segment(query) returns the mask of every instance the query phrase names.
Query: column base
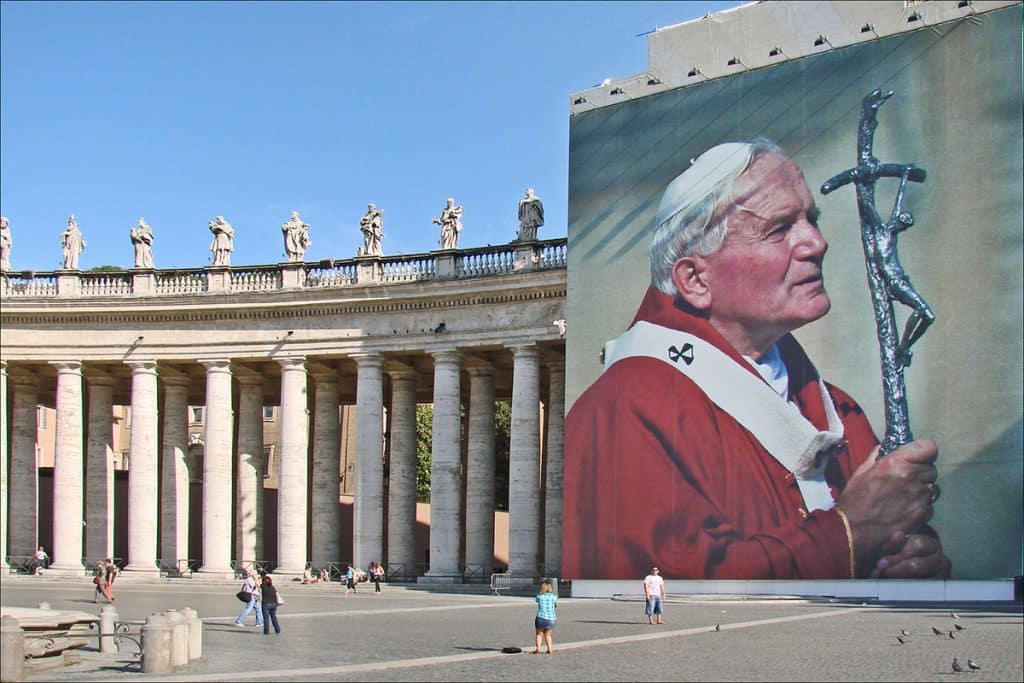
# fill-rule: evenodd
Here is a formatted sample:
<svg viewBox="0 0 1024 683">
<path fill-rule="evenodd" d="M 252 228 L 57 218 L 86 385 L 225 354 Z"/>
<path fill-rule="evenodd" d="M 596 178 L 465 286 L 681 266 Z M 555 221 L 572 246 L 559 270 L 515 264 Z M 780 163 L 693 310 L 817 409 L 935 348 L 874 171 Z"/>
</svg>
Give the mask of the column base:
<svg viewBox="0 0 1024 683">
<path fill-rule="evenodd" d="M 427 574 L 417 577 L 416 582 L 423 584 L 436 584 L 440 585 L 445 584 L 447 585 L 463 583 L 463 577 L 459 574 L 444 574 L 440 573 L 434 574 L 428 572 Z"/>
<path fill-rule="evenodd" d="M 36 576 L 62 577 L 75 578 L 81 578 L 85 577 L 85 569 L 83 564 L 56 564 L 41 570 Z"/>
<path fill-rule="evenodd" d="M 229 567 L 210 567 L 202 566 L 194 573 L 202 578 L 234 580 L 236 576 L 235 571 Z"/>
<path fill-rule="evenodd" d="M 150 564 L 129 563 L 122 571 L 121 573 L 128 573 L 140 576 L 147 575 L 159 575 L 159 570 L 154 563 Z"/>
</svg>

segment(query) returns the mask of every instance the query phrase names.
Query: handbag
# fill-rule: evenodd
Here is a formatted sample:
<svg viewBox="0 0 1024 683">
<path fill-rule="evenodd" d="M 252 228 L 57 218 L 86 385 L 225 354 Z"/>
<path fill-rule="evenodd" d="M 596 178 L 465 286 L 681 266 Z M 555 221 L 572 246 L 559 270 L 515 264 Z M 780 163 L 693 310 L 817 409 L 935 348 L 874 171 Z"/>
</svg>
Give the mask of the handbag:
<svg viewBox="0 0 1024 683">
<path fill-rule="evenodd" d="M 281 605 L 285 604 L 285 601 L 280 591 L 279 590 L 277 594 L 278 600 L 278 604 Z"/>
<path fill-rule="evenodd" d="M 97 585 L 100 583 L 100 580 L 98 576 L 93 578 L 92 582 Z"/>
<path fill-rule="evenodd" d="M 252 599 L 252 595 L 249 591 L 241 590 L 235 595 L 242 603 L 247 603 Z"/>
</svg>

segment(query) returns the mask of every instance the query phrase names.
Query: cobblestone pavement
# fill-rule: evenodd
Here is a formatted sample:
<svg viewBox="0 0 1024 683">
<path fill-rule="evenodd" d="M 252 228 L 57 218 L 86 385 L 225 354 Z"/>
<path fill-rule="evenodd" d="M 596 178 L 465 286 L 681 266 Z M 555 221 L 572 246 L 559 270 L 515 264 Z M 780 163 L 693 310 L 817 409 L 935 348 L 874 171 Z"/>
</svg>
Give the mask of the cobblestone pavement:
<svg viewBox="0 0 1024 683">
<path fill-rule="evenodd" d="M 379 597 L 363 584 L 355 595 L 346 596 L 339 584 L 305 586 L 286 582 L 280 587 L 288 601 L 278 610 L 283 634 L 262 636 L 251 614 L 244 629 L 232 625 L 242 606 L 233 595 L 238 585 L 182 581 L 118 582 L 116 606 L 121 619 L 141 619 L 161 609 L 191 607 L 204 619 L 203 657 L 167 676 L 146 677 L 131 654 L 111 655 L 79 651 L 78 663 L 33 662 L 27 671 L 29 681 L 331 681 L 699 681 L 948 681 L 954 675 L 977 681 L 1024 681 L 1024 626 L 1021 603 L 947 604 L 869 604 L 822 600 L 729 598 L 721 596 L 670 596 L 663 626 L 648 626 L 639 595 L 615 599 L 559 599 L 554 655 L 532 655 L 534 603 L 531 597 L 430 591 L 412 586 L 385 585 Z M 33 606 L 45 600 L 54 608 L 98 611 L 89 582 L 49 581 L 42 579 L 5 579 L 0 585 L 4 605 Z M 975 660 L 983 668 L 972 673 L 953 674 L 952 658 Z M 508 645 L 522 647 L 523 654 L 502 654 L 501 648 Z M 896 641 L 902 627 L 912 634 L 904 645 Z"/>
</svg>

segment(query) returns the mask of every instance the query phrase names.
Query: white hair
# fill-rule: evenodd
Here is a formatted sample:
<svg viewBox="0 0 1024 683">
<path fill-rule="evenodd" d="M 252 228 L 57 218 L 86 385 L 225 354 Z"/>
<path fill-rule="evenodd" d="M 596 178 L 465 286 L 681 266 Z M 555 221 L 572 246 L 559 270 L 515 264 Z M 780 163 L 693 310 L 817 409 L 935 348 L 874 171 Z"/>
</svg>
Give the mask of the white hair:
<svg viewBox="0 0 1024 683">
<path fill-rule="evenodd" d="M 723 245 L 728 228 L 727 217 L 719 214 L 723 204 L 733 199 L 732 190 L 738 178 L 748 169 L 755 159 L 765 155 L 786 156 L 774 142 L 759 138 L 746 143 L 728 142 L 711 148 L 692 161 L 691 166 L 669 183 L 660 202 L 655 221 L 655 230 L 650 250 L 651 284 L 662 292 L 675 296 L 676 289 L 672 281 L 672 272 L 677 259 L 694 254 L 705 256 L 715 252 Z"/>
</svg>

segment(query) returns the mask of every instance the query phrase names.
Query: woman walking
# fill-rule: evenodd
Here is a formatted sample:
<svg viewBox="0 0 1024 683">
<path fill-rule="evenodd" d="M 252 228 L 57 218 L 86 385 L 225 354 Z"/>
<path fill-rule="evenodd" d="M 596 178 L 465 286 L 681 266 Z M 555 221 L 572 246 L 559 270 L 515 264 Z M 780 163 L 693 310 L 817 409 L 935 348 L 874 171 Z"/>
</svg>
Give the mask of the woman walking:
<svg viewBox="0 0 1024 683">
<path fill-rule="evenodd" d="M 112 589 L 113 584 L 119 572 L 118 568 L 111 558 L 107 558 L 105 565 L 105 571 L 104 594 L 111 603 L 115 600 Z"/>
<path fill-rule="evenodd" d="M 93 582 L 95 591 L 92 602 L 97 603 L 97 596 L 102 598 L 107 601 L 104 587 L 106 574 L 104 560 L 98 561 L 94 571 Z"/>
<path fill-rule="evenodd" d="M 233 624 L 244 628 L 246 616 L 255 609 L 256 627 L 259 628 L 263 626 L 263 613 L 259 587 L 257 583 L 257 575 L 254 569 L 249 571 L 242 585 L 241 590 L 250 594 L 250 598 Z"/>
<path fill-rule="evenodd" d="M 375 595 L 381 595 L 380 581 L 384 578 L 385 570 L 377 561 L 372 561 L 369 569 L 370 579 L 374 582 L 375 588 Z"/>
<path fill-rule="evenodd" d="M 544 581 L 541 585 L 539 592 L 534 598 L 537 605 L 537 611 L 535 619 L 535 650 L 531 653 L 539 655 L 542 641 L 546 642 L 547 654 L 553 654 L 553 643 L 552 632 L 556 623 L 556 614 L 557 596 L 554 592 L 550 582 Z"/>
<path fill-rule="evenodd" d="M 262 597 L 263 635 L 269 634 L 269 626 L 272 621 L 276 635 L 282 632 L 281 631 L 277 616 L 277 612 L 278 606 L 282 601 L 269 575 L 264 575 L 262 582 Z"/>
<path fill-rule="evenodd" d="M 356 589 L 356 577 L 354 567 L 350 564 L 348 564 L 346 572 L 346 589 L 345 596 L 350 592 L 355 593 Z"/>
</svg>

